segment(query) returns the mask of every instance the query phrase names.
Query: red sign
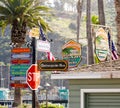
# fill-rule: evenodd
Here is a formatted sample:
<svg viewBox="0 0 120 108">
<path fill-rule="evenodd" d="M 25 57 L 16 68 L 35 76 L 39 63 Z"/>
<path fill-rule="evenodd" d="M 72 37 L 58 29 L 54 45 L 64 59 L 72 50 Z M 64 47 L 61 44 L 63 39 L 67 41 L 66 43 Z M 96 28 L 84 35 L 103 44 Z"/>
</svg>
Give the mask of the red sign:
<svg viewBox="0 0 120 108">
<path fill-rule="evenodd" d="M 10 61 L 12 62 L 10 63 L 15 64 L 29 64 L 30 62 L 30 60 L 26 59 L 21 59 L 23 60 L 19 59 L 14 59 Z"/>
<path fill-rule="evenodd" d="M 29 86 L 27 84 L 23 83 L 11 83 L 10 85 L 11 87 L 20 88 L 27 88 Z"/>
<path fill-rule="evenodd" d="M 14 48 L 10 51 L 13 53 L 29 53 L 30 52 L 30 48 Z"/>
<path fill-rule="evenodd" d="M 29 87 L 33 90 L 37 90 L 40 84 L 40 71 L 38 71 L 38 69 L 37 64 L 32 64 L 27 71 L 26 75 L 27 73 L 26 78 L 27 81 L 26 81 Z"/>
</svg>

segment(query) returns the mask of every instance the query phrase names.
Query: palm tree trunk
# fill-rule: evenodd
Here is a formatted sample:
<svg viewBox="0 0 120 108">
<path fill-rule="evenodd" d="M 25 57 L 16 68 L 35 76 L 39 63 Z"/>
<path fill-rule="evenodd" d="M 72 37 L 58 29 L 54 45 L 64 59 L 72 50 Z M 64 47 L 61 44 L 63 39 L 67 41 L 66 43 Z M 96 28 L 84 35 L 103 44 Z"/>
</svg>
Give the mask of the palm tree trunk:
<svg viewBox="0 0 120 108">
<path fill-rule="evenodd" d="M 88 50 L 87 54 L 89 54 L 87 56 L 88 64 L 94 64 L 94 60 L 93 51 L 93 46 L 91 32 L 91 0 L 87 0 L 87 21 L 86 25 L 87 29 L 87 35 L 88 45 L 88 49 L 86 50 Z"/>
<path fill-rule="evenodd" d="M 98 0 L 98 9 L 99 19 L 100 25 L 105 25 L 105 18 L 104 9 L 104 5 L 103 0 Z"/>
<path fill-rule="evenodd" d="M 116 14 L 117 12 L 116 16 L 116 20 L 117 32 L 117 50 L 119 57 L 120 55 L 120 0 L 115 0 L 115 4 Z"/>
<path fill-rule="evenodd" d="M 83 0 L 80 2 L 80 0 L 78 0 L 77 7 L 77 42 L 79 42 L 80 32 L 80 23 L 82 12 Z"/>
<path fill-rule="evenodd" d="M 23 43 L 24 44 L 25 43 L 26 31 L 26 24 L 24 21 L 21 28 L 18 26 L 18 24 L 17 20 L 14 20 L 12 26 L 13 24 L 11 32 L 11 40 L 16 46 L 14 47 L 21 47 Z M 15 88 L 14 92 L 15 90 L 14 95 L 14 100 L 13 107 L 17 107 L 22 104 L 21 92 L 21 88 L 16 88 L 15 86 Z M 20 81 L 15 81 L 15 83 L 20 83 Z"/>
<path fill-rule="evenodd" d="M 14 101 L 12 107 L 17 107 L 21 105 L 22 104 L 21 93 L 21 89 L 19 88 L 15 88 L 14 97 Z M 15 83 L 20 83 L 20 81 L 15 81 Z"/>
</svg>

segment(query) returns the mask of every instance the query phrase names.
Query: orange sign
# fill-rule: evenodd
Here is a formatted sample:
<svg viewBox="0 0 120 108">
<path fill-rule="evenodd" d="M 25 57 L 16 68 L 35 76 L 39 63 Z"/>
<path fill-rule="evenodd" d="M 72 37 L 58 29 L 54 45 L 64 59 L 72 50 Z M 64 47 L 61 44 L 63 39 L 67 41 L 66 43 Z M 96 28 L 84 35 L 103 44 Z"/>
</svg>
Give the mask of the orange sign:
<svg viewBox="0 0 120 108">
<path fill-rule="evenodd" d="M 23 83 L 11 83 L 10 85 L 11 87 L 20 88 L 27 88 L 29 86 L 27 84 Z"/>
<path fill-rule="evenodd" d="M 68 56 L 71 55 L 69 56 L 74 55 L 74 56 L 77 55 L 75 56 L 81 55 L 81 44 L 76 42 L 77 41 L 71 40 L 68 42 L 64 45 L 63 44 L 62 51 L 62 56 L 65 57 L 63 56 Z"/>
<path fill-rule="evenodd" d="M 30 52 L 30 48 L 14 48 L 10 51 L 13 53 L 29 53 Z"/>
</svg>

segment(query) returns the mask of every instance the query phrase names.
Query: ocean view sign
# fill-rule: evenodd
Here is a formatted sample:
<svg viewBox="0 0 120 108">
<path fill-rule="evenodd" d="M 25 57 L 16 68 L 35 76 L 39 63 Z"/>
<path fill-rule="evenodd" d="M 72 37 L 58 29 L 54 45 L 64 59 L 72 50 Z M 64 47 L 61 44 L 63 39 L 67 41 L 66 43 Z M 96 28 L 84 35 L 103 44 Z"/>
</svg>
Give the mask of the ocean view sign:
<svg viewBox="0 0 120 108">
<path fill-rule="evenodd" d="M 78 43 L 73 40 L 71 40 L 67 42 L 62 48 L 62 55 L 63 59 L 68 61 L 68 66 L 72 68 L 73 67 L 79 66 L 77 65 L 80 63 L 81 59 L 81 44 Z"/>
<path fill-rule="evenodd" d="M 96 43 L 95 48 L 96 46 L 96 52 L 95 52 L 97 56 L 100 61 L 105 61 L 109 52 L 108 38 L 107 34 L 103 28 L 99 28 L 97 32 L 96 33 L 95 45 Z"/>
</svg>

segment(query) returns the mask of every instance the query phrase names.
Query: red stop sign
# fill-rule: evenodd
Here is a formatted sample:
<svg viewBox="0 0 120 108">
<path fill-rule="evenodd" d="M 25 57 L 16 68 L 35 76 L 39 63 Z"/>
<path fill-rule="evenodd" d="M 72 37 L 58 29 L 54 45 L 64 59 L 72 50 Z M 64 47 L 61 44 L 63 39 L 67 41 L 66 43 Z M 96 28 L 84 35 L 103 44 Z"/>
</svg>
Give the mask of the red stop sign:
<svg viewBox="0 0 120 108">
<path fill-rule="evenodd" d="M 26 75 L 27 73 L 26 77 L 27 83 L 29 87 L 33 90 L 37 90 L 40 84 L 40 71 L 38 71 L 37 64 L 32 64 L 27 71 Z"/>
</svg>

